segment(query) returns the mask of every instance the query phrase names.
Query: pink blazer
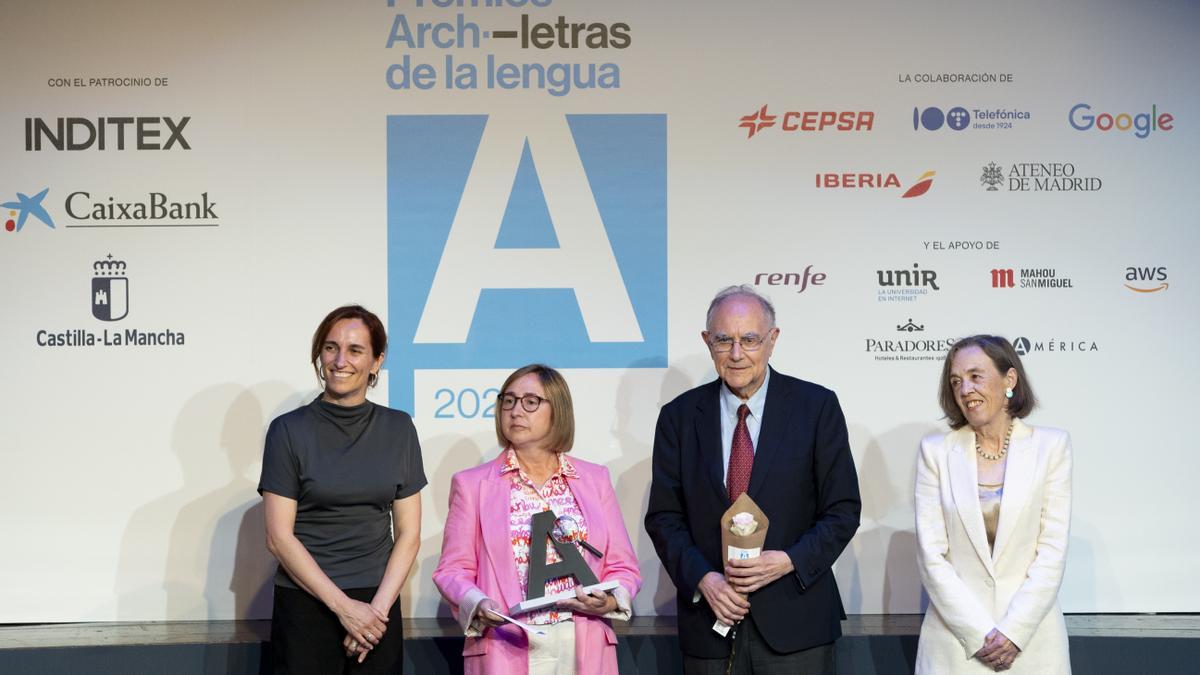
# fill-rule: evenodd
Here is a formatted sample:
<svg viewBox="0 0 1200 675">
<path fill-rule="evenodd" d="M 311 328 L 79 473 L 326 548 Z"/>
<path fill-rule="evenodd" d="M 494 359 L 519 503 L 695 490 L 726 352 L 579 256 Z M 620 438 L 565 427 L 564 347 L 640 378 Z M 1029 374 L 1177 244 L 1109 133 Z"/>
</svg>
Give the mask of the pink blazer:
<svg viewBox="0 0 1200 675">
<path fill-rule="evenodd" d="M 448 517 L 445 524 L 441 556 L 432 578 L 465 630 L 471 621 L 468 615 L 482 597 L 492 598 L 505 610 L 522 601 L 509 531 L 510 479 L 500 474 L 504 453 L 496 459 L 453 475 Z M 625 528 L 607 467 L 570 457 L 579 477 L 567 479 L 588 526 L 588 541 L 604 554 L 600 560 L 585 552 L 583 556 L 600 581 L 615 580 L 621 585 L 617 597 L 627 607 L 642 583 L 637 558 Z M 465 674 L 506 673 L 521 675 L 528 673 L 528 642 L 523 631 L 509 624 L 487 629 L 481 637 L 467 636 L 463 653 Z M 608 618 L 575 615 L 576 669 L 577 675 L 604 675 L 617 673 L 616 638 Z"/>
</svg>

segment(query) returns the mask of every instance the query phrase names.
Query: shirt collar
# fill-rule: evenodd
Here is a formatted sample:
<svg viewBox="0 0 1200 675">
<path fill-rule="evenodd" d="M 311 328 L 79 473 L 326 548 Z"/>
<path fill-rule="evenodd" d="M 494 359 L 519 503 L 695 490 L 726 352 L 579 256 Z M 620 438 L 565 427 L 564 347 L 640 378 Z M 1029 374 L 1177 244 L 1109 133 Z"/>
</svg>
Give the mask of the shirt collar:
<svg viewBox="0 0 1200 675">
<path fill-rule="evenodd" d="M 512 447 L 508 447 L 505 451 L 504 460 L 499 471 L 501 475 L 507 474 L 516 471 L 521 477 L 526 477 L 520 466 L 516 456 L 515 451 Z M 558 453 L 559 464 L 559 468 L 555 475 L 561 475 L 567 478 L 578 478 L 579 476 L 573 464 L 565 453 Z"/>
<path fill-rule="evenodd" d="M 751 415 L 758 420 L 762 419 L 770 376 L 770 368 L 768 367 L 765 374 L 763 383 L 755 393 L 744 403 L 749 407 Z M 725 414 L 735 416 L 738 409 L 744 402 L 730 390 L 723 381 L 720 388 L 722 410 Z"/>
</svg>

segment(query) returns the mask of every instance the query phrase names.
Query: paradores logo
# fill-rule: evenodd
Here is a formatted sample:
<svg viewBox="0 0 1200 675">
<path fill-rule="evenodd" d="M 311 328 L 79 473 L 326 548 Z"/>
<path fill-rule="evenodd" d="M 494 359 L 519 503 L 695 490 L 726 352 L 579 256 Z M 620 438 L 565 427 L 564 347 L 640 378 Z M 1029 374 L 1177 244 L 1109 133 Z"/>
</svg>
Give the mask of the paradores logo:
<svg viewBox="0 0 1200 675">
<path fill-rule="evenodd" d="M 435 401 L 415 401 L 415 370 L 508 369 L 535 361 L 565 368 L 666 367 L 667 254 L 666 115 L 563 115 L 528 113 L 522 116 L 476 115 L 395 115 L 387 120 L 389 329 L 394 339 L 389 360 L 391 405 L 423 415 Z"/>
<path fill-rule="evenodd" d="M 42 204 L 49 191 L 48 187 L 31 197 L 23 193 L 16 193 L 16 201 L 3 202 L 0 207 L 10 210 L 5 219 L 5 232 L 20 232 L 30 215 L 54 230 L 55 225 L 51 217 Z"/>
</svg>

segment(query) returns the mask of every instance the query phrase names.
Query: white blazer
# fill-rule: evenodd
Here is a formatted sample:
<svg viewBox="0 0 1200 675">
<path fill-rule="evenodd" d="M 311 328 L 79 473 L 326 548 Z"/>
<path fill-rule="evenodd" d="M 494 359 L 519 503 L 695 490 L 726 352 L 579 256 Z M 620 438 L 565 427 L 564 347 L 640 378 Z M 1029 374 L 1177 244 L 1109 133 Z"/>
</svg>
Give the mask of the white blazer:
<svg viewBox="0 0 1200 675">
<path fill-rule="evenodd" d="M 1065 623 L 1057 599 L 1066 561 L 1071 503 L 1071 441 L 1066 431 L 1043 427 L 1031 427 L 1016 419 L 1010 441 L 994 549 L 989 549 L 979 498 L 974 433 L 969 426 L 949 433 L 930 435 L 922 440 L 916 475 L 915 503 L 919 569 L 930 603 L 921 628 L 915 673 L 988 673 L 992 670 L 972 655 L 983 646 L 987 633 L 996 627 L 1021 650 L 1008 673 L 1071 673 Z"/>
</svg>

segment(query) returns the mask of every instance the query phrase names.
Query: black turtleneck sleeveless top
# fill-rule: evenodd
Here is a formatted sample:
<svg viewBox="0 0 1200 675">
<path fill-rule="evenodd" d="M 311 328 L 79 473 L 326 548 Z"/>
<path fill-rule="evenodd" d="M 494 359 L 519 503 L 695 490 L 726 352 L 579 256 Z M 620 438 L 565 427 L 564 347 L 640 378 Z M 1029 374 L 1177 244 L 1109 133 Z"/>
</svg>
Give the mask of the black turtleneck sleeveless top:
<svg viewBox="0 0 1200 675">
<path fill-rule="evenodd" d="M 367 402 L 346 408 L 318 398 L 307 405 L 274 419 L 267 433 L 259 492 L 269 492 L 298 501 L 294 533 L 328 577 L 341 589 L 374 587 L 380 583 L 393 545 L 391 514 L 392 502 L 417 493 L 427 484 L 415 428 L 409 414 Z M 280 566 L 275 578 L 276 585 L 299 588 Z"/>
</svg>

